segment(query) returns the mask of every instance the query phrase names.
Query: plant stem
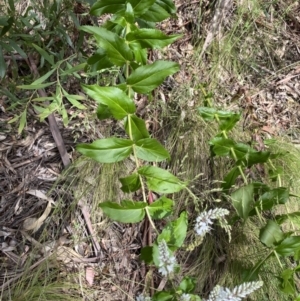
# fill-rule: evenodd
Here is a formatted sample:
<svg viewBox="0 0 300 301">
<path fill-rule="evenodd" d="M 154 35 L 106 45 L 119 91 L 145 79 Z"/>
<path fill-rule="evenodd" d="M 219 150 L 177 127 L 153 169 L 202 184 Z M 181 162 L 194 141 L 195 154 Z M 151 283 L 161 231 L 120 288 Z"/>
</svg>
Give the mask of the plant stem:
<svg viewBox="0 0 300 301">
<path fill-rule="evenodd" d="M 278 256 L 278 254 L 275 250 L 274 253 L 281 268 L 282 270 L 283 268 L 282 264 Z"/>
<path fill-rule="evenodd" d="M 249 278 L 251 278 L 251 277 L 254 273 L 255 271 L 259 269 L 266 260 L 271 256 L 274 251 L 273 249 L 266 257 L 266 258 L 262 260 L 255 266 L 254 270 L 252 270 L 251 275 L 250 273 Z"/>
<path fill-rule="evenodd" d="M 159 233 L 150 215 L 148 208 L 146 206 L 145 210 L 149 221 L 152 227 L 155 231 L 158 236 L 159 234 Z"/>
<path fill-rule="evenodd" d="M 139 175 L 139 180 L 140 180 L 143 198 L 143 202 L 148 203 L 146 195 L 146 191 L 143 179 L 141 175 Z M 145 210 L 149 221 L 153 229 L 156 231 L 157 235 L 159 234 L 152 219 L 148 209 L 146 206 Z M 132 141 L 133 141 L 132 129 L 131 118 L 129 114 L 127 117 L 128 118 L 129 136 Z M 136 167 L 137 170 L 140 166 L 140 163 L 136 153 L 135 145 L 133 145 L 133 153 L 135 161 Z M 127 67 L 129 66 L 126 66 L 126 75 L 129 71 Z"/>
</svg>

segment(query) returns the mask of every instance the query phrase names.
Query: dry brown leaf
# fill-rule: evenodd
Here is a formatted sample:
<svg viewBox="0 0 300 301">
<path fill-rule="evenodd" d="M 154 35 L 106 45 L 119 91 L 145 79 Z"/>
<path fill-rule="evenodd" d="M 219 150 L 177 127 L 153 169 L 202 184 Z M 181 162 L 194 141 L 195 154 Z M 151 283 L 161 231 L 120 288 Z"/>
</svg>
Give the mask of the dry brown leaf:
<svg viewBox="0 0 300 301">
<path fill-rule="evenodd" d="M 24 221 L 23 225 L 23 229 L 26 231 L 28 231 L 32 230 L 33 233 L 35 233 L 41 226 L 50 213 L 51 211 L 52 206 L 50 205 L 54 204 L 54 201 L 50 198 L 45 195 L 42 191 L 38 190 L 30 190 L 26 192 L 37 197 L 48 201 L 47 207 L 46 208 L 42 215 L 38 218 L 28 218 Z"/>
<path fill-rule="evenodd" d="M 94 282 L 95 271 L 94 271 L 93 267 L 86 267 L 85 274 L 86 280 L 89 286 L 92 286 Z"/>
<path fill-rule="evenodd" d="M 263 131 L 269 133 L 269 134 L 274 135 L 275 133 L 274 129 L 272 129 L 272 128 L 268 126 L 264 126 L 260 129 Z"/>
<path fill-rule="evenodd" d="M 63 246 L 59 246 L 57 249 L 57 254 L 56 252 L 57 259 L 65 263 L 65 264 L 70 263 L 75 257 L 77 260 L 82 258 L 81 257 L 81 256 L 72 249 L 68 247 Z"/>
<path fill-rule="evenodd" d="M 52 199 L 45 195 L 42 191 L 38 190 L 28 190 L 26 193 L 37 197 L 41 199 L 48 200 L 46 201 L 54 203 Z"/>
</svg>

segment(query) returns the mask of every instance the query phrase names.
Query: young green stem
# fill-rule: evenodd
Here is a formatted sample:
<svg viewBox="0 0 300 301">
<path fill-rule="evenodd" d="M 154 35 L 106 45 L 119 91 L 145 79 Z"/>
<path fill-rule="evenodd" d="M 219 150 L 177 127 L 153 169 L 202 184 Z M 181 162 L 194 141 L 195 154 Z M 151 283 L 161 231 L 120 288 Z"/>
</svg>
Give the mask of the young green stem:
<svg viewBox="0 0 300 301">
<path fill-rule="evenodd" d="M 278 254 L 275 250 L 274 253 L 276 257 L 281 269 L 283 269 L 282 263 L 281 262 L 278 256 Z"/>
<path fill-rule="evenodd" d="M 269 252 L 268 255 L 257 264 L 256 265 L 254 269 L 252 270 L 250 276 L 249 274 L 249 278 L 251 278 L 255 272 L 257 270 L 258 270 L 267 259 L 272 256 L 273 252 L 277 253 L 273 250 Z"/>
<path fill-rule="evenodd" d="M 141 175 L 139 175 L 139 177 L 141 185 L 142 193 L 143 197 L 143 201 L 148 204 L 147 200 L 146 191 L 143 179 Z M 159 234 L 152 219 L 150 214 L 148 208 L 145 208 L 146 213 L 149 221 L 152 227 L 156 232 L 158 234 Z M 131 119 L 129 114 L 128 119 L 129 136 L 132 141 L 133 141 L 132 128 Z M 133 151 L 134 158 L 135 160 L 136 168 L 137 170 L 140 166 L 140 163 L 138 157 L 137 159 L 136 150 L 134 146 L 133 145 Z"/>
</svg>

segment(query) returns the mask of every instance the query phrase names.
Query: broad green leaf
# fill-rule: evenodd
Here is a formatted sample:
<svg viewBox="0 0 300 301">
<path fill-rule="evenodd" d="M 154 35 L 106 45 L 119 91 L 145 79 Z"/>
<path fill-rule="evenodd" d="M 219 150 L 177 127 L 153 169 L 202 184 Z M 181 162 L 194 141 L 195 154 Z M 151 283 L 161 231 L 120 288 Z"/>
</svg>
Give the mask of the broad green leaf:
<svg viewBox="0 0 300 301">
<path fill-rule="evenodd" d="M 170 293 L 172 292 L 164 291 L 158 291 L 160 292 L 156 292 L 151 299 L 153 301 L 171 301 L 175 300 L 174 298 L 174 294 Z"/>
<path fill-rule="evenodd" d="M 179 65 L 176 63 L 168 61 L 156 61 L 155 63 L 148 65 L 142 66 L 133 71 L 131 75 L 127 79 L 127 85 L 131 87 L 134 91 L 138 93 L 142 93 L 146 94 L 153 90 L 157 87 L 164 81 L 166 77 L 179 71 Z"/>
<path fill-rule="evenodd" d="M 91 67 L 92 71 L 98 71 L 100 70 L 109 68 L 113 66 L 113 64 L 108 58 L 106 52 L 102 49 L 98 49 L 97 52 L 88 59 L 87 62 Z"/>
<path fill-rule="evenodd" d="M 227 190 L 231 188 L 235 183 L 236 179 L 240 174 L 239 168 L 236 166 L 235 165 L 225 177 L 221 186 L 223 190 Z"/>
<path fill-rule="evenodd" d="M 96 140 L 90 144 L 81 144 L 77 145 L 76 149 L 82 154 L 95 160 L 101 163 L 112 163 L 121 161 L 128 157 L 132 151 L 133 143 L 131 140 L 122 139 L 118 138 L 109 138 L 105 139 Z"/>
<path fill-rule="evenodd" d="M 103 120 L 113 117 L 113 116 L 108 106 L 104 105 L 100 103 L 101 104 L 98 104 L 97 110 L 96 114 L 98 119 L 101 120 Z"/>
<path fill-rule="evenodd" d="M 134 71 L 136 69 L 140 66 L 136 63 L 138 63 L 142 65 L 146 65 L 147 63 L 147 49 L 142 49 L 139 44 L 130 43 L 129 45 L 132 50 L 134 54 L 135 60 L 137 62 L 131 62 L 130 66 L 131 66 Z"/>
<path fill-rule="evenodd" d="M 26 120 L 27 114 L 27 109 L 25 109 L 22 113 L 20 117 L 20 120 L 18 130 L 18 134 L 22 134 L 21 133 L 26 125 L 27 118 Z"/>
<path fill-rule="evenodd" d="M 156 0 L 156 3 L 164 9 L 170 14 L 174 14 L 176 13 L 176 9 L 175 4 L 173 0 Z"/>
<path fill-rule="evenodd" d="M 137 17 L 143 14 L 154 4 L 155 0 L 128 0 L 128 1 L 132 6 L 134 13 L 135 16 Z"/>
<path fill-rule="evenodd" d="M 226 156 L 230 155 L 231 151 L 231 149 L 235 146 L 235 142 L 233 140 L 224 138 L 222 137 L 214 137 L 213 139 L 208 142 L 212 145 L 212 149 L 215 155 L 222 156 Z"/>
<path fill-rule="evenodd" d="M 83 26 L 79 28 L 86 32 L 93 34 L 99 45 L 101 47 L 105 50 L 108 57 L 114 64 L 118 66 L 122 66 L 128 61 L 133 61 L 133 54 L 131 50 L 123 38 L 121 38 L 115 33 L 109 31 L 104 28 L 97 27 L 93 26 Z"/>
<path fill-rule="evenodd" d="M 273 246 L 282 240 L 284 237 L 282 230 L 281 230 L 279 225 L 275 222 L 269 219 L 265 227 L 261 228 L 259 237 L 261 242 L 267 246 L 267 247 L 271 247 Z"/>
<path fill-rule="evenodd" d="M 289 154 L 289 153 L 290 152 L 287 151 L 283 152 L 271 153 L 269 158 L 272 160 L 279 158 L 282 158 Z"/>
<path fill-rule="evenodd" d="M 149 162 L 159 162 L 170 158 L 170 156 L 167 150 L 155 139 L 150 138 L 147 138 L 139 140 L 135 143 L 136 154 L 138 158 Z"/>
<path fill-rule="evenodd" d="M 254 195 L 261 195 L 265 193 L 266 192 L 271 190 L 269 186 L 261 182 L 252 182 L 252 183 L 254 190 Z"/>
<path fill-rule="evenodd" d="M 278 224 L 282 224 L 287 221 L 289 221 L 295 225 L 299 228 L 300 228 L 300 213 L 299 211 L 291 213 L 285 214 L 284 214 L 276 216 L 276 220 Z"/>
<path fill-rule="evenodd" d="M 296 291 L 296 288 L 294 280 L 294 270 L 288 269 L 287 269 L 283 271 L 282 272 L 279 279 L 281 280 L 281 283 L 279 287 L 281 291 L 285 293 L 286 294 L 294 295 Z"/>
<path fill-rule="evenodd" d="M 168 171 L 158 167 L 152 166 L 144 166 L 138 169 L 138 173 L 146 178 L 146 182 L 149 189 L 158 193 L 164 193 L 162 194 L 173 193 L 178 192 L 183 189 L 186 185 L 182 182 L 176 177 Z"/>
<path fill-rule="evenodd" d="M 154 219 L 160 219 L 164 218 L 172 213 L 172 211 L 174 203 L 171 199 L 169 199 L 164 196 L 163 196 L 151 204 L 147 207 L 151 217 Z"/>
<path fill-rule="evenodd" d="M 262 261 L 257 262 L 253 267 L 249 268 L 248 268 L 245 266 L 241 266 L 241 262 L 239 260 L 238 264 L 241 268 L 241 274 L 242 276 L 241 281 L 244 282 L 256 281 L 259 279 L 260 271 L 260 270 L 262 266 Z M 267 260 L 264 257 L 263 261 Z M 271 257 L 272 254 L 268 256 Z M 251 265 L 252 267 L 252 264 Z"/>
<path fill-rule="evenodd" d="M 115 87 L 123 91 L 123 93 L 124 91 L 127 96 L 128 94 L 128 89 L 125 83 L 122 83 L 115 86 Z M 134 93 L 135 92 L 132 92 L 131 94 L 130 92 L 130 97 L 132 97 L 133 99 Z"/>
<path fill-rule="evenodd" d="M 233 146 L 233 148 L 236 156 L 238 160 L 242 162 L 249 167 L 255 164 L 259 163 L 263 163 L 267 162 L 270 156 L 270 152 L 264 151 L 257 151 L 250 147 L 249 145 L 241 143 L 238 143 Z M 231 154 L 232 158 L 234 158 L 232 152 Z"/>
<path fill-rule="evenodd" d="M 264 210 L 268 210 L 273 208 L 273 206 L 280 204 L 284 204 L 288 201 L 289 197 L 289 191 L 287 188 L 283 187 L 279 187 L 264 193 L 259 199 L 259 200 L 255 205 L 260 211 Z"/>
<path fill-rule="evenodd" d="M 119 33 L 119 31 L 115 31 L 118 35 L 123 37 L 123 29 L 126 28 L 127 27 L 131 29 L 129 30 L 133 30 L 137 29 L 136 25 L 127 21 L 125 17 L 125 13 L 127 12 L 122 12 L 122 14 L 119 14 L 112 16 L 113 17 L 109 20 L 113 23 L 119 25 L 122 29 Z M 128 4 L 130 5 L 129 2 Z M 105 28 L 107 29 L 106 26 Z"/>
<path fill-rule="evenodd" d="M 240 114 L 235 113 L 230 111 L 226 111 L 218 110 L 214 108 L 204 107 L 199 107 L 198 110 L 202 118 L 207 121 L 211 121 L 215 119 L 219 121 L 220 123 L 220 130 L 223 131 L 227 131 L 231 130 L 240 119 Z"/>
<path fill-rule="evenodd" d="M 56 83 L 57 82 L 51 82 L 47 83 L 37 84 L 32 85 L 34 84 L 28 85 L 22 85 L 16 87 L 20 89 L 33 90 L 42 89 L 52 85 Z"/>
<path fill-rule="evenodd" d="M 54 70 L 51 70 L 45 74 L 44 75 L 33 82 L 32 83 L 31 85 L 35 85 L 40 84 L 42 83 L 52 75 L 56 70 L 57 69 L 52 69 Z"/>
<path fill-rule="evenodd" d="M 121 37 L 123 37 L 122 33 L 124 29 L 125 28 L 127 23 L 125 19 L 126 18 L 120 17 L 121 21 L 118 17 L 115 15 L 109 20 L 105 22 L 102 26 L 102 28 L 104 28 L 110 32 L 114 33 Z M 123 26 L 118 23 L 123 23 L 121 22 L 122 19 L 126 25 Z M 124 12 L 123 10 L 122 13 Z"/>
<path fill-rule="evenodd" d="M 54 65 L 54 59 L 53 55 L 49 55 L 46 51 L 37 45 L 36 46 L 33 42 L 32 45 L 39 53 L 44 59 L 50 63 L 50 65 Z"/>
<path fill-rule="evenodd" d="M 126 133 L 135 141 L 146 138 L 149 138 L 149 134 L 144 120 L 140 118 L 139 118 L 135 115 L 127 115 L 125 119 L 124 125 Z"/>
<path fill-rule="evenodd" d="M 144 208 L 148 205 L 144 202 L 139 202 L 128 200 L 123 200 L 120 205 L 114 202 L 104 202 L 99 204 L 99 207 L 101 207 L 105 214 L 112 220 L 124 223 L 137 223 L 141 221 L 145 216 L 145 210 Z"/>
<path fill-rule="evenodd" d="M 100 16 L 106 13 L 110 13 L 114 14 L 120 11 L 125 9 L 125 6 L 126 0 L 99 0 L 91 7 L 90 14 L 96 16 Z"/>
<path fill-rule="evenodd" d="M 228 118 L 219 119 L 221 120 L 219 127 L 221 131 L 228 131 L 232 129 L 240 119 L 240 114 L 232 113 L 231 114 Z"/>
<path fill-rule="evenodd" d="M 140 16 L 138 17 L 146 21 L 151 22 L 160 22 L 168 18 L 170 15 L 166 10 L 157 3 L 158 1 L 155 2 L 147 11 L 147 12 Z"/>
<path fill-rule="evenodd" d="M 182 280 L 179 285 L 179 288 L 185 293 L 192 293 L 194 291 L 196 284 L 196 279 L 191 277 L 185 276 Z"/>
<path fill-rule="evenodd" d="M 182 212 L 179 218 L 174 221 L 168 223 L 161 233 L 158 237 L 158 242 L 159 242 L 163 239 L 165 240 L 171 250 L 173 251 L 177 249 L 182 246 L 184 241 L 186 237 L 187 231 L 188 222 L 187 218 L 187 214 L 186 212 Z"/>
<path fill-rule="evenodd" d="M 126 39 L 128 41 L 131 43 L 138 43 L 140 44 L 142 48 L 151 48 L 153 49 L 166 47 L 168 45 L 172 43 L 182 36 L 183 35 L 167 35 L 162 32 L 162 31 L 155 29 L 138 29 L 127 34 Z"/>
<path fill-rule="evenodd" d="M 138 20 L 136 20 L 139 27 L 140 28 L 151 28 L 155 29 L 156 28 L 156 24 L 153 22 L 149 22 L 145 20 L 143 20 L 139 18 L 136 19 Z"/>
<path fill-rule="evenodd" d="M 134 23 L 134 19 L 135 19 L 134 13 L 132 5 L 128 2 L 126 4 L 126 8 L 124 16 L 125 18 L 128 23 Z"/>
<path fill-rule="evenodd" d="M 280 166 L 278 167 L 277 167 L 274 169 L 270 169 L 269 172 L 269 177 L 273 182 L 277 180 L 278 178 L 278 176 L 283 175 L 284 171 L 282 167 Z"/>
<path fill-rule="evenodd" d="M 144 261 L 148 264 L 152 264 L 153 262 L 153 247 L 151 246 L 146 246 L 141 249 L 141 252 L 140 259 Z"/>
<path fill-rule="evenodd" d="M 119 179 L 122 185 L 121 189 L 122 191 L 127 193 L 134 192 L 141 188 L 141 184 L 139 175 L 137 173 L 133 173 L 132 175 L 122 178 Z"/>
<path fill-rule="evenodd" d="M 8 25 L 8 22 L 7 22 L 9 18 L 8 16 L 0 16 L 0 26 L 3 27 Z"/>
<path fill-rule="evenodd" d="M 215 118 L 216 113 L 217 115 L 217 110 L 215 108 L 205 107 L 199 107 L 198 110 L 199 113 L 202 118 L 206 121 L 213 121 Z"/>
<path fill-rule="evenodd" d="M 1 45 L 0 46 L 0 79 L 3 79 L 4 78 L 6 73 L 6 69 L 7 67 L 4 59 L 3 52 Z"/>
<path fill-rule="evenodd" d="M 279 255 L 286 256 L 292 256 L 295 252 L 299 251 L 300 247 L 300 236 L 292 236 L 286 238 L 277 246 L 276 246 L 275 250 Z"/>
<path fill-rule="evenodd" d="M 98 85 L 82 85 L 84 91 L 92 98 L 99 103 L 108 106 L 108 107 L 115 119 L 122 119 L 128 115 L 134 113 L 136 109 L 135 105 L 133 100 L 128 97 L 123 91 L 115 87 L 102 87 Z"/>
<path fill-rule="evenodd" d="M 249 185 L 243 186 L 236 190 L 231 194 L 232 203 L 237 212 L 239 216 L 245 220 L 248 218 L 249 213 L 253 207 L 254 197 L 253 193 L 254 191 L 253 186 L 254 185 L 250 184 Z"/>
</svg>

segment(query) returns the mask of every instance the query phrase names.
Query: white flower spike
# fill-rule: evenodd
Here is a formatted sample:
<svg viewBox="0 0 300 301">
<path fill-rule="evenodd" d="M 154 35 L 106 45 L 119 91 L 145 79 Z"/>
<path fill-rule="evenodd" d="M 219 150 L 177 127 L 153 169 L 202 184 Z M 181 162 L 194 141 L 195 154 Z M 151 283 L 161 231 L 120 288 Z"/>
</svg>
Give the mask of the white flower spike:
<svg viewBox="0 0 300 301">
<path fill-rule="evenodd" d="M 220 219 L 229 214 L 229 210 L 221 208 L 215 208 L 217 209 L 212 209 L 208 211 L 203 212 L 197 217 L 194 229 L 197 234 L 202 237 L 203 237 L 208 233 L 209 233 L 211 229 L 210 225 L 214 224 L 213 223 L 212 219 Z"/>
<path fill-rule="evenodd" d="M 231 291 L 230 289 L 219 286 L 216 286 L 210 294 L 208 299 L 205 301 L 239 301 L 246 297 L 246 296 L 250 294 L 261 287 L 264 283 L 262 281 L 258 281 L 256 282 L 248 282 L 236 287 Z"/>
<path fill-rule="evenodd" d="M 163 240 L 159 243 L 158 247 L 159 251 L 159 271 L 163 276 L 167 276 L 169 274 L 173 273 L 175 268 L 177 264 L 176 259 L 173 255 L 170 255 L 170 252 L 166 243 L 165 240 Z"/>
</svg>

